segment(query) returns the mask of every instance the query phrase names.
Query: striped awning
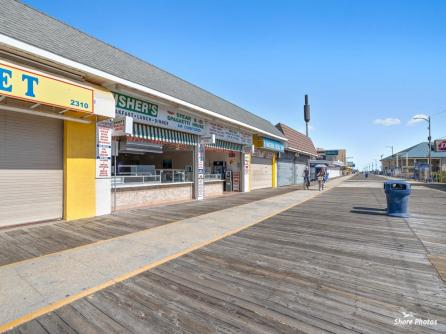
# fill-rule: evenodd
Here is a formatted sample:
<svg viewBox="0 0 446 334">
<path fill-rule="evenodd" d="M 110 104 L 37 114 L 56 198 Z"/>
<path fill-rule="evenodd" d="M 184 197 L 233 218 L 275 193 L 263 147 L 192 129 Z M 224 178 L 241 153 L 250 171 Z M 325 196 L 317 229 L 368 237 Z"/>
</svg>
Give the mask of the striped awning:
<svg viewBox="0 0 446 334">
<path fill-rule="evenodd" d="M 207 147 L 219 149 L 234 151 L 242 151 L 242 145 L 240 144 L 229 142 L 217 139 L 215 140 L 215 144 L 206 144 Z"/>
<path fill-rule="evenodd" d="M 196 145 L 198 142 L 198 136 L 191 134 L 169 129 L 166 129 L 138 123 L 133 123 L 133 136 L 138 138 L 156 141 L 161 142 L 178 144 L 191 145 Z"/>
</svg>

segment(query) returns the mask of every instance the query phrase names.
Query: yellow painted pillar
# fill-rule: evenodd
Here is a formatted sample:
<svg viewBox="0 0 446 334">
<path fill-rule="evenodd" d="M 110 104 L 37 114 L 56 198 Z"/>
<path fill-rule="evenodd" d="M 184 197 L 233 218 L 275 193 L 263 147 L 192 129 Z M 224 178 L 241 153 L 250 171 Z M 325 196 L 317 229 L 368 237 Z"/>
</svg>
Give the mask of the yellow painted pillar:
<svg viewBox="0 0 446 334">
<path fill-rule="evenodd" d="M 69 220 L 96 216 L 96 191 L 95 187 L 96 177 L 96 146 L 96 123 L 86 124 L 68 121 L 64 121 L 64 219 Z"/>
<path fill-rule="evenodd" d="M 272 188 L 277 187 L 277 160 L 276 153 L 273 154 L 272 165 Z"/>
</svg>

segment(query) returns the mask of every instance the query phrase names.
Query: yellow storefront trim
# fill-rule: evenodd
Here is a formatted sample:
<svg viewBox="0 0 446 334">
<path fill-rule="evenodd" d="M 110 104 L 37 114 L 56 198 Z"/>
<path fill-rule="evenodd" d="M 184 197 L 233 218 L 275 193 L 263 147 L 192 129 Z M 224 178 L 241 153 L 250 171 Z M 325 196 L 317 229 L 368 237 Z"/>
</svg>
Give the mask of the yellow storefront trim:
<svg viewBox="0 0 446 334">
<path fill-rule="evenodd" d="M 273 154 L 272 163 L 272 188 L 277 187 L 277 162 L 276 153 Z"/>
<path fill-rule="evenodd" d="M 95 123 L 88 124 L 84 124 L 68 121 L 64 121 L 64 219 L 69 220 L 96 216 L 96 192 L 95 179 L 96 175 L 95 171 L 96 165 L 95 157 L 96 151 L 95 145 L 96 141 L 96 130 Z"/>
</svg>

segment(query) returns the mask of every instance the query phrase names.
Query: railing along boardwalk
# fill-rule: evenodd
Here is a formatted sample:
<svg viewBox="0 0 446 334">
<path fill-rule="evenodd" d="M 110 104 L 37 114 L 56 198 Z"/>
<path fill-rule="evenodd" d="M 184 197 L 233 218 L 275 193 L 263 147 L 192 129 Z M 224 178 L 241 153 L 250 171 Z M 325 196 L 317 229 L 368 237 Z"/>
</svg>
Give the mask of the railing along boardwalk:
<svg viewBox="0 0 446 334">
<path fill-rule="evenodd" d="M 358 176 L 338 187 L 247 229 L 82 299 L 36 319 L 12 331 L 16 333 L 301 333 L 438 333 L 446 331 L 446 286 L 428 259 L 429 251 L 423 240 L 436 245 L 435 249 L 442 253 L 445 228 L 438 223 L 446 214 L 445 195 L 431 190 L 414 189 L 410 208 L 417 222 L 385 216 L 385 199 L 380 183 L 383 179 L 371 177 L 366 181 Z M 412 313 L 417 317 L 437 320 L 438 325 L 429 327 L 418 326 L 402 327 L 394 326 L 395 319 L 404 317 L 404 313 Z M 418 228 L 421 236 L 415 233 Z M 438 237 L 433 241 L 436 232 Z"/>
</svg>

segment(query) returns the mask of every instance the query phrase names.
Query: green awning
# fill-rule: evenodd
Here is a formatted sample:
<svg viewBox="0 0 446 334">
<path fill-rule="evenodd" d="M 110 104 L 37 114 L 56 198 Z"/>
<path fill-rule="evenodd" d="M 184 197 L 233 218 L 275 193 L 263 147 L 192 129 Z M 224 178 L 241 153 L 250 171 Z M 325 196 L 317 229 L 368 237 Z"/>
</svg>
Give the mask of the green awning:
<svg viewBox="0 0 446 334">
<path fill-rule="evenodd" d="M 207 144 L 206 146 L 208 147 L 227 150 L 233 151 L 237 151 L 241 152 L 243 146 L 240 144 L 229 142 L 217 139 L 216 140 L 215 144 Z"/>
<path fill-rule="evenodd" d="M 196 135 L 177 131 L 176 130 L 166 129 L 144 124 L 134 123 L 133 126 L 133 136 L 138 138 L 156 141 L 168 143 L 180 144 L 189 145 L 196 145 L 198 142 L 198 138 Z"/>
</svg>

